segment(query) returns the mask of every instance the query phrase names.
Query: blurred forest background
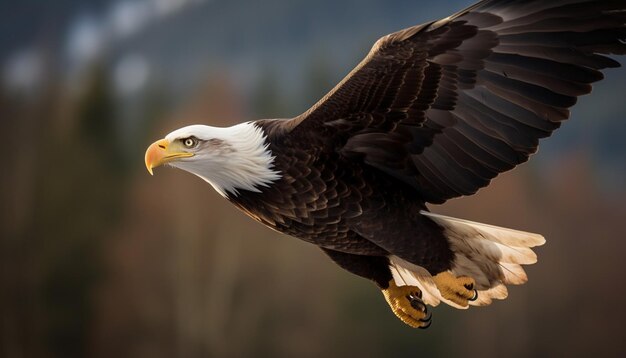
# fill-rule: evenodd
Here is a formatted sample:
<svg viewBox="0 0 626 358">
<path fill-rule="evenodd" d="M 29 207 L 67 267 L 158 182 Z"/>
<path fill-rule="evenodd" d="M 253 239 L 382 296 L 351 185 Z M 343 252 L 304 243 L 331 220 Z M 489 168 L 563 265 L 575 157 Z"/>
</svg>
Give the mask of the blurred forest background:
<svg viewBox="0 0 626 358">
<path fill-rule="evenodd" d="M 573 110 L 573 116 L 529 163 L 498 178 L 478 195 L 431 208 L 436 212 L 544 234 L 549 242 L 538 250 L 540 262 L 528 268 L 529 284 L 512 288 L 508 299 L 485 308 L 457 311 L 448 307 L 435 308 L 433 325 L 428 331 L 411 330 L 393 316 L 379 291 L 372 284 L 340 270 L 315 247 L 264 229 L 223 200 L 204 182 L 188 174 L 160 167 L 151 178 L 143 166 L 145 147 L 173 129 L 192 123 L 226 126 L 249 119 L 298 115 L 323 95 L 361 59 L 379 36 L 405 27 L 445 16 L 470 4 L 471 0 L 442 1 L 426 0 L 229 0 L 25 0 L 0 2 L 0 124 L 2 163 L 0 178 L 0 357 L 202 357 L 265 356 L 277 357 L 408 356 L 518 357 L 537 356 L 618 356 L 625 351 L 626 246 L 626 70 L 614 70 Z"/>
</svg>

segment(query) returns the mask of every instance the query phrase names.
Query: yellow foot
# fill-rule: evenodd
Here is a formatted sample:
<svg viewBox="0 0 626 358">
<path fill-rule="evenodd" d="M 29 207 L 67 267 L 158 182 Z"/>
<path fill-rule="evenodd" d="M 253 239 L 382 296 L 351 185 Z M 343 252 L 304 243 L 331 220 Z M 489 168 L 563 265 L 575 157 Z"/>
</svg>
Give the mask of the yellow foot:
<svg viewBox="0 0 626 358">
<path fill-rule="evenodd" d="M 469 301 L 473 301 L 477 299 L 478 293 L 474 288 L 475 286 L 475 282 L 473 278 L 466 276 L 462 276 L 456 277 L 448 271 L 444 271 L 434 276 L 434 280 L 438 289 L 443 297 L 463 307 L 467 307 Z"/>
<path fill-rule="evenodd" d="M 421 291 L 416 286 L 404 286 L 398 287 L 392 279 L 388 288 L 382 290 L 383 295 L 390 306 L 394 314 L 401 320 L 408 325 L 414 328 L 420 328 L 424 329 L 429 327 L 431 323 L 431 316 L 428 312 L 426 306 L 421 299 L 422 295 Z"/>
</svg>

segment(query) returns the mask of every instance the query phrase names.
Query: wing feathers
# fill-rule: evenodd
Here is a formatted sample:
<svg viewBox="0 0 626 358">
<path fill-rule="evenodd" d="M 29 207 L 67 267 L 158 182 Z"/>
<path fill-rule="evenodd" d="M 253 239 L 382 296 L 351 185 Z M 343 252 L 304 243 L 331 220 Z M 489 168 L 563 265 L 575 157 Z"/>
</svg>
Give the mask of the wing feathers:
<svg viewBox="0 0 626 358">
<path fill-rule="evenodd" d="M 570 114 L 569 108 L 576 104 L 578 96 L 591 93 L 591 84 L 603 79 L 602 69 L 618 67 L 620 63 L 604 55 L 626 53 L 626 3 L 622 0 L 485 0 L 443 20 L 410 28 L 381 38 L 362 62 L 324 98 L 304 114 L 284 123 L 285 131 L 296 130 L 303 136 L 314 134 L 333 138 L 334 149 L 351 158 L 360 160 L 411 185 L 429 202 L 440 203 L 450 198 L 474 193 L 498 174 L 526 161 L 537 149 L 540 138 L 548 137 Z"/>
<path fill-rule="evenodd" d="M 464 92 L 464 94 L 484 104 L 493 110 L 508 116 L 513 120 L 541 131 L 543 136 L 541 137 L 546 137 L 550 135 L 552 131 L 558 128 L 559 124 L 546 120 L 524 107 L 510 101 L 505 98 L 497 96 L 483 87 L 479 87 L 469 91 Z"/>
<path fill-rule="evenodd" d="M 578 49 L 572 48 L 558 48 L 535 45 L 512 45 L 500 44 L 493 50 L 501 54 L 516 54 L 528 57 L 551 60 L 562 63 L 573 64 L 598 70 L 606 68 L 613 68 L 620 67 L 619 62 L 605 56 L 584 52 Z"/>
<path fill-rule="evenodd" d="M 573 106 L 576 102 L 576 97 L 567 96 L 556 93 L 544 87 L 538 86 L 514 79 L 488 71 L 484 71 L 481 75 L 481 81 L 487 88 L 498 88 L 510 92 L 514 92 L 519 95 L 535 102 L 549 107 L 566 108 Z"/>
<path fill-rule="evenodd" d="M 522 68 L 540 75 L 549 77 L 564 78 L 574 82 L 585 83 L 592 83 L 603 79 L 602 73 L 596 70 L 583 67 L 579 65 L 570 64 L 558 62 L 552 60 L 519 55 L 520 54 L 504 54 L 496 52 L 485 61 L 488 63 L 493 63 Z"/>
</svg>

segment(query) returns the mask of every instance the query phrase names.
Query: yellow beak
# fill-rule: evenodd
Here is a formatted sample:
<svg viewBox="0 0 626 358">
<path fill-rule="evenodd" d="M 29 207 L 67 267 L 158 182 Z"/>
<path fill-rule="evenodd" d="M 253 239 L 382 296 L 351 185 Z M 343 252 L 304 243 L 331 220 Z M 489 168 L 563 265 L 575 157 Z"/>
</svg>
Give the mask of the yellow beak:
<svg viewBox="0 0 626 358">
<path fill-rule="evenodd" d="M 193 153 L 185 152 L 180 144 L 176 141 L 172 143 L 165 139 L 160 139 L 149 146 L 145 155 L 145 162 L 148 172 L 153 176 L 153 168 L 154 168 L 172 161 L 178 158 L 190 157 L 195 155 Z"/>
</svg>

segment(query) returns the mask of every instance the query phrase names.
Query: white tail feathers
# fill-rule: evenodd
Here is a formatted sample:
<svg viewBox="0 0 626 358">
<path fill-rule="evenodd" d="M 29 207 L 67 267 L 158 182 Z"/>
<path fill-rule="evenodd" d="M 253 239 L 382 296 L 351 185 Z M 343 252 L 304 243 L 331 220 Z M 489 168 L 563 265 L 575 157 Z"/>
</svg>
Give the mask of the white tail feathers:
<svg viewBox="0 0 626 358">
<path fill-rule="evenodd" d="M 538 258 L 531 248 L 545 244 L 545 238 L 541 235 L 454 218 L 423 211 L 420 213 L 426 216 L 442 227 L 452 249 L 455 254 L 453 265 L 450 272 L 457 276 L 469 276 L 475 280 L 478 293 L 478 300 L 470 301 L 470 305 L 481 306 L 490 304 L 493 299 L 504 299 L 509 294 L 505 285 L 519 285 L 524 283 L 529 279 L 521 266 L 536 263 Z M 390 266 L 396 285 L 410 285 L 417 286 L 423 293 L 422 301 L 432 306 L 437 306 L 442 301 L 454 307 L 465 308 L 443 298 L 430 274 L 426 269 L 408 262 L 396 256 L 390 256 Z"/>
</svg>

